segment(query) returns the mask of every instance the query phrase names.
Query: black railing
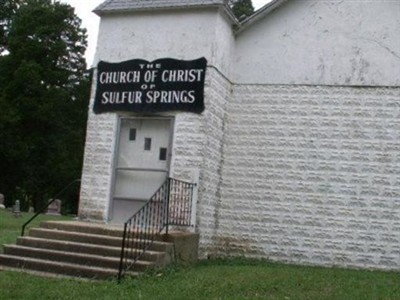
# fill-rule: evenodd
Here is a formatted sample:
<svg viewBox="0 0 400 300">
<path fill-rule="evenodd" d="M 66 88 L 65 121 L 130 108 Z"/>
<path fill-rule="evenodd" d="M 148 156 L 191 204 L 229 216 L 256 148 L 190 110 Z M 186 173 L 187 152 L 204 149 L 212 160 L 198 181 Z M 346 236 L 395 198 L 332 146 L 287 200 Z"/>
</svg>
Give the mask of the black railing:
<svg viewBox="0 0 400 300">
<path fill-rule="evenodd" d="M 81 182 L 81 180 L 79 179 L 77 179 L 71 182 L 57 193 L 54 197 L 51 198 L 51 201 L 50 201 L 39 209 L 40 210 L 37 210 L 36 214 L 31 217 L 28 221 L 23 224 L 21 232 L 21 236 L 24 236 L 24 234 L 26 226 L 30 224 L 37 216 L 45 211 L 49 206 L 51 204 L 56 200 L 63 194 L 68 190 L 70 189 L 70 187 L 75 185 L 76 184 Z"/>
<path fill-rule="evenodd" d="M 118 276 L 119 282 L 127 271 L 133 269 L 135 264 L 144 254 L 148 248 L 152 245 L 155 235 L 159 234 L 165 229 L 166 234 L 168 234 L 168 225 L 172 225 L 191 226 L 193 191 L 195 184 L 182 181 L 171 178 L 167 178 L 166 180 L 145 205 L 129 219 L 124 224 L 124 231 L 123 235 Z"/>
<path fill-rule="evenodd" d="M 169 206 L 169 216 L 168 225 L 191 226 L 192 221 L 193 195 L 195 184 L 171 178 L 170 181 Z"/>
<path fill-rule="evenodd" d="M 154 235 L 159 233 L 163 230 L 167 223 L 167 215 L 169 184 L 169 180 L 168 178 L 144 206 L 127 221 L 124 224 L 124 230 L 122 244 L 118 277 L 119 281 L 126 271 L 132 268 L 133 265 L 138 261 L 153 242 Z"/>
</svg>

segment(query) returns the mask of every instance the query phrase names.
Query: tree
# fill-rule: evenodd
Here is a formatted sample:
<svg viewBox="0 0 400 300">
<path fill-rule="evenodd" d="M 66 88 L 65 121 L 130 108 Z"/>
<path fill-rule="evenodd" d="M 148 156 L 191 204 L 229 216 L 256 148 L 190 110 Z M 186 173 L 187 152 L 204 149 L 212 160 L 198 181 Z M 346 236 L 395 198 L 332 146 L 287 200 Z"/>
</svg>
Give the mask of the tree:
<svg viewBox="0 0 400 300">
<path fill-rule="evenodd" d="M 238 20 L 244 19 L 244 18 L 249 16 L 253 14 L 254 10 L 254 8 L 251 0 L 234 0 L 232 5 L 232 9 L 234 14 Z"/>
<path fill-rule="evenodd" d="M 0 0 L 0 54 L 6 49 L 7 35 L 9 28 L 12 16 L 15 12 L 20 2 L 19 0 Z"/>
<path fill-rule="evenodd" d="M 2 41 L 0 45 L 6 50 L 0 58 L 0 191 L 6 194 L 8 199 L 24 201 L 23 206 L 33 205 L 38 207 L 69 181 L 80 177 L 90 81 L 83 56 L 86 48 L 86 31 L 81 28 L 81 22 L 71 6 L 48 0 L 26 0 L 22 1 L 2 0 L 12 4 L 2 11 L 1 27 Z"/>
</svg>

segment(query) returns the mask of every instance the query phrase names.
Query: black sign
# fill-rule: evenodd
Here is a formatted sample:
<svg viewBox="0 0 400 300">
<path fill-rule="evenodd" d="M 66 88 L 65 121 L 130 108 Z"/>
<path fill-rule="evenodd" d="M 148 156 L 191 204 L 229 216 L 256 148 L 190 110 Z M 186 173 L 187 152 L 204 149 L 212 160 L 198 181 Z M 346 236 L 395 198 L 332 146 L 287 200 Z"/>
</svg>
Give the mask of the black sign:
<svg viewBox="0 0 400 300">
<path fill-rule="evenodd" d="M 115 63 L 99 62 L 97 72 L 97 86 L 93 111 L 98 113 L 118 111 L 141 112 L 186 111 L 197 113 L 201 113 L 204 109 L 204 84 L 207 60 L 204 58 L 190 61 L 186 61 L 166 58 L 156 60 L 152 62 L 138 59 Z"/>
</svg>

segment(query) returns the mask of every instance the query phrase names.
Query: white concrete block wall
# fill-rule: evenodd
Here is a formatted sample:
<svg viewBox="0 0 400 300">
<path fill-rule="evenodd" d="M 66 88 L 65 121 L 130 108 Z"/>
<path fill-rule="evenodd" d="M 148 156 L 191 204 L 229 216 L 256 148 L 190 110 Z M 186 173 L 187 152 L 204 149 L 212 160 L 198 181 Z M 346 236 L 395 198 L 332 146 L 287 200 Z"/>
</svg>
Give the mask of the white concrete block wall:
<svg viewBox="0 0 400 300">
<path fill-rule="evenodd" d="M 204 254 L 212 247 L 215 231 L 218 226 L 215 219 L 216 211 L 220 201 L 220 190 L 222 159 L 222 154 L 224 130 L 224 122 L 226 105 L 229 100 L 231 84 L 215 67 L 208 67 L 206 75 L 205 90 L 205 103 L 206 109 L 201 116 L 181 113 L 176 115 L 172 170 L 172 176 L 183 179 L 192 180 L 197 172 L 199 172 L 199 176 L 197 212 L 197 228 L 201 236 L 200 245 L 200 251 Z"/>
<path fill-rule="evenodd" d="M 213 244 L 213 237 L 219 225 L 216 217 L 221 198 L 220 190 L 222 171 L 222 158 L 225 129 L 226 106 L 230 99 L 231 83 L 215 69 L 208 68 L 210 76 L 208 80 L 207 98 L 205 116 L 206 134 L 207 138 L 203 160 L 203 169 L 200 173 L 200 178 L 198 211 L 198 217 L 197 219 L 199 232 L 201 237 L 200 242 L 200 252 L 206 252 Z"/>
<path fill-rule="evenodd" d="M 225 137 L 222 194 L 222 199 L 215 216 L 219 225 L 214 236 L 214 247 L 209 253 L 227 255 L 244 255 L 294 263 L 399 269 L 400 263 L 400 88 L 380 88 L 244 85 L 236 85 L 234 89 L 234 98 L 229 103 Z"/>
<path fill-rule="evenodd" d="M 101 222 L 106 222 L 108 217 L 109 202 L 111 194 L 114 156 L 117 132 L 118 118 L 116 114 L 104 114 L 96 115 L 93 113 L 94 93 L 95 84 L 96 80 L 94 78 L 89 109 L 84 159 L 83 165 L 82 176 L 79 210 L 78 214 L 80 219 Z"/>
</svg>

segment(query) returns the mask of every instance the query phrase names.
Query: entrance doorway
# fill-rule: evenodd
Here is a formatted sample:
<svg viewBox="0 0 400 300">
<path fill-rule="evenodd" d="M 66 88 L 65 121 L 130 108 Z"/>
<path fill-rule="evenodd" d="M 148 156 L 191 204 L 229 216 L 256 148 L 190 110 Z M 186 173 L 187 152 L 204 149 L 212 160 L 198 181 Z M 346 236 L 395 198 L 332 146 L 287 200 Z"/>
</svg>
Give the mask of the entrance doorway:
<svg viewBox="0 0 400 300">
<path fill-rule="evenodd" d="M 172 119 L 136 118 L 122 118 L 120 124 L 119 142 L 116 161 L 114 191 L 112 202 L 111 222 L 116 223 L 120 223 L 124 222 L 140 209 L 145 204 L 164 182 L 168 176 L 171 152 Z"/>
</svg>

